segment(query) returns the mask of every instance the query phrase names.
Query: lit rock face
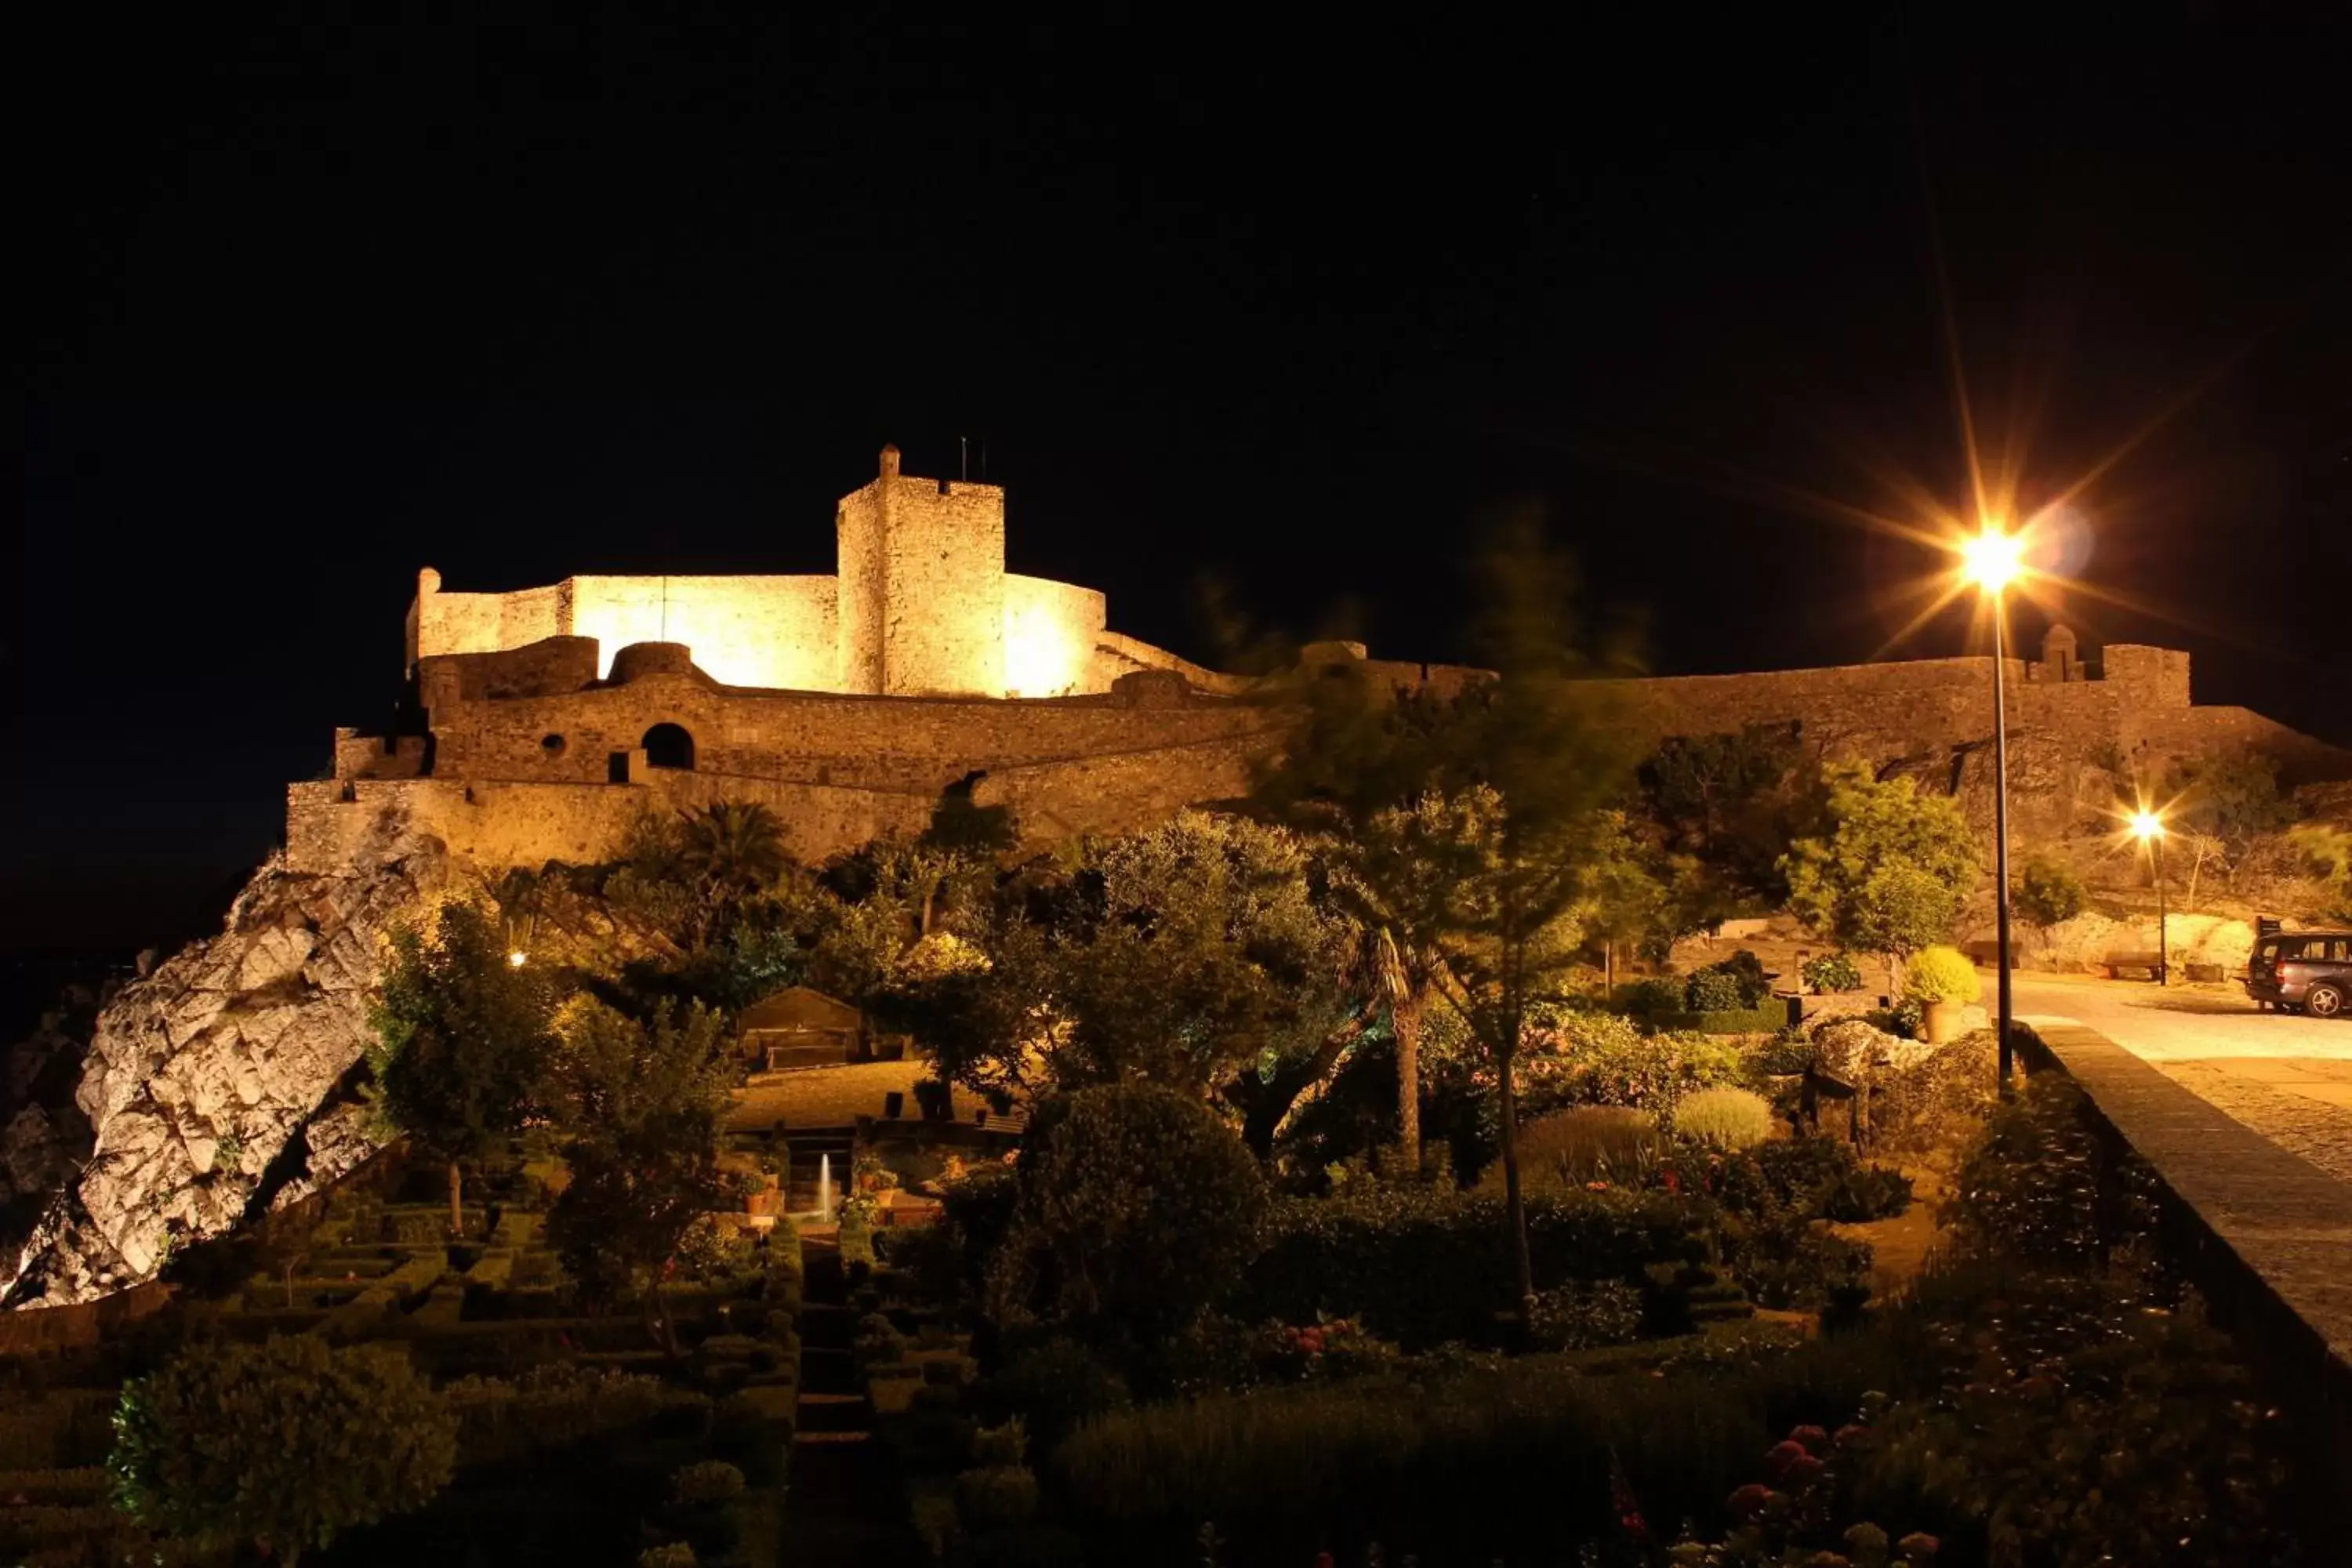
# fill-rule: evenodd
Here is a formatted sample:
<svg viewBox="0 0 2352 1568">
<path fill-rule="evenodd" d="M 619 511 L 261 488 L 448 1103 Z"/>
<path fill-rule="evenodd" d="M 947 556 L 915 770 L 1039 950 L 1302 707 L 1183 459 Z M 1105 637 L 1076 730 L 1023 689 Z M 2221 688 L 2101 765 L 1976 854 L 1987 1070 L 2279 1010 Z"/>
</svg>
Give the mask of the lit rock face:
<svg viewBox="0 0 2352 1568">
<path fill-rule="evenodd" d="M 58 1193 L 5 1278 L 7 1306 L 44 1306 L 89 1300 L 153 1278 L 173 1247 L 227 1232 L 248 1216 L 263 1175 L 300 1134 L 299 1164 L 270 1195 L 273 1205 L 293 1201 L 346 1172 L 374 1150 L 355 1105 L 329 1102 L 372 1038 L 366 1016 L 388 927 L 443 885 L 446 859 L 441 843 L 393 826 L 349 875 L 290 873 L 277 858 L 257 873 L 232 907 L 224 933 L 184 949 L 146 978 L 126 985 L 100 1013 L 75 1100 L 91 1126 L 94 1144 L 75 1184 Z"/>
</svg>

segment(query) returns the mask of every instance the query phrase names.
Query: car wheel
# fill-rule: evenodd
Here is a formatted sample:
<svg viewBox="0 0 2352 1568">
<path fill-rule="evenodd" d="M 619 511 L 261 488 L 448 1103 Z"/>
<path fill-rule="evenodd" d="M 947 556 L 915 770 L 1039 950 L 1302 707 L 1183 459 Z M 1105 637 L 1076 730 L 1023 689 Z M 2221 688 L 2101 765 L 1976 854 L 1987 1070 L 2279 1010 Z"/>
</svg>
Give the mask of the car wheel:
<svg viewBox="0 0 2352 1568">
<path fill-rule="evenodd" d="M 2333 984 L 2322 983 L 2312 986 L 2305 997 L 2305 1009 L 2310 1016 L 2317 1017 L 2333 1017 L 2341 1015 L 2345 1009 L 2347 999 L 2346 993 Z"/>
</svg>

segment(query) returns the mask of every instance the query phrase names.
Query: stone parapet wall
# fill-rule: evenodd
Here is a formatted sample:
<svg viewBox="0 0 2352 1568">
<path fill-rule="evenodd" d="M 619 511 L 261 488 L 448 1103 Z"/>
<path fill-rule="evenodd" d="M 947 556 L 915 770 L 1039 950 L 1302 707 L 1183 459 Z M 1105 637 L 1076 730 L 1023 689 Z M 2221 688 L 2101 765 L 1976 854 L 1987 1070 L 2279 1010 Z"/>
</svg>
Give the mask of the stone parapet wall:
<svg viewBox="0 0 2352 1568">
<path fill-rule="evenodd" d="M 433 713 L 436 777 L 592 784 L 611 778 L 611 755 L 635 750 L 654 724 L 678 723 L 694 738 L 698 770 L 813 783 L 935 791 L 972 771 L 1211 740 L 1264 727 L 1264 710 L 1224 700 L 1140 709 L 1108 696 L 1041 701 L 958 699 L 898 699 L 743 691 L 714 687 L 689 676 L 665 673 L 589 691 L 457 706 Z"/>
</svg>

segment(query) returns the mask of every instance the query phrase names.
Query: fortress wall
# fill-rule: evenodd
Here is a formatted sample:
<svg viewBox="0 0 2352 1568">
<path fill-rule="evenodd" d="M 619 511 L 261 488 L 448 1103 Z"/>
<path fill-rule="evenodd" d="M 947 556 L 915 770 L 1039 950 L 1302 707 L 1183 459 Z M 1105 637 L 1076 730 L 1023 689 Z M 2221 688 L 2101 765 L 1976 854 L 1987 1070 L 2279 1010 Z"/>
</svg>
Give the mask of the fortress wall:
<svg viewBox="0 0 2352 1568">
<path fill-rule="evenodd" d="M 579 576 L 548 586 L 501 593 L 440 592 L 437 574 L 426 573 L 412 609 L 411 664 L 431 657 L 517 650 L 549 637 L 575 635 L 597 639 L 604 674 L 618 649 L 636 641 L 681 641 L 695 647 L 698 664 L 729 684 L 789 689 L 837 690 L 835 579 L 822 575 Z"/>
<path fill-rule="evenodd" d="M 445 710 L 463 703 L 517 697 L 562 694 L 584 689 L 596 679 L 601 658 L 594 639 L 561 637 L 543 639 L 520 647 L 492 652 L 436 655 L 418 661 L 419 698 L 429 712 Z"/>
<path fill-rule="evenodd" d="M 393 841 L 403 829 L 429 833 L 443 840 L 458 864 L 488 874 L 515 864 L 535 868 L 551 859 L 590 864 L 616 855 L 635 818 L 645 811 L 669 812 L 723 799 L 764 803 L 776 813 L 794 858 L 813 863 L 887 833 L 913 834 L 927 826 L 936 797 L 679 773 L 629 785 L 525 783 L 474 784 L 437 779 L 304 783 L 289 786 L 287 863 L 297 871 L 328 872 L 372 858 L 373 846 Z"/>
<path fill-rule="evenodd" d="M 1254 684 L 1250 678 L 1218 672 L 1129 636 L 1105 629 L 1097 632 L 1089 662 L 1090 670 L 1087 689 L 1108 690 L 1118 676 L 1142 670 L 1170 670 L 1179 674 L 1198 689 L 1220 695 L 1241 695 Z"/>
<path fill-rule="evenodd" d="M 693 576 L 584 576 L 572 579 L 572 633 L 598 639 L 607 676 L 617 650 L 633 643 L 665 641 L 692 646 L 698 667 L 726 684 L 782 689 L 838 690 L 835 580 L 830 576 L 697 575 Z"/>
<path fill-rule="evenodd" d="M 1011 574 L 1004 576 L 1004 692 L 1015 697 L 1042 697 L 1108 690 L 1108 679 L 1096 680 L 1093 651 L 1107 625 L 1107 599 L 1100 592 L 1047 580 Z"/>
<path fill-rule="evenodd" d="M 1011 806 L 1024 838 L 1048 842 L 1078 835 L 1135 831 L 1161 823 L 1186 806 L 1240 797 L 1249 790 L 1249 760 L 1273 735 L 1264 731 L 1173 746 L 1160 746 L 1054 763 L 991 770 L 973 795 L 977 805 Z"/>
<path fill-rule="evenodd" d="M 610 753 L 635 750 L 655 723 L 677 722 L 695 738 L 697 771 L 934 792 L 973 769 L 1021 765 L 1152 746 L 1194 743 L 1263 730 L 1268 719 L 1262 710 L 1210 701 L 1171 708 L 1137 708 L 1108 698 L 1012 702 L 997 700 L 879 700 L 843 696 L 754 692 L 713 688 L 691 676 L 656 674 L 623 686 L 435 710 L 436 772 L 448 777 L 594 782 L 606 778 Z M 551 734 L 562 738 L 560 749 L 542 744 Z"/>
<path fill-rule="evenodd" d="M 419 574 L 419 592 L 411 607 L 410 618 L 415 628 L 411 648 L 411 663 L 433 655 L 495 651 L 502 647 L 500 623 L 504 595 L 496 594 L 441 592 L 438 574 L 428 568 Z"/>
<path fill-rule="evenodd" d="M 2186 760 L 2214 751 L 2255 751 L 2277 761 L 2284 777 L 2292 784 L 2352 779 L 2352 752 L 2326 743 L 2242 707 L 2212 706 L 2131 713 L 2125 726 L 2122 742 L 2127 752 L 2155 759 Z"/>
</svg>

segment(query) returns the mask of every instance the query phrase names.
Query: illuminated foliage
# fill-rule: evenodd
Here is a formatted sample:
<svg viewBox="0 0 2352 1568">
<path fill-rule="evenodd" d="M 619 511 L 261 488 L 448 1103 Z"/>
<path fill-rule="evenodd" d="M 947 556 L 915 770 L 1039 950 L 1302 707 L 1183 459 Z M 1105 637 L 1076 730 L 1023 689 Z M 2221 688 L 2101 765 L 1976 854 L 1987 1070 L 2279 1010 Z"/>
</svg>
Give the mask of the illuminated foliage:
<svg viewBox="0 0 2352 1568">
<path fill-rule="evenodd" d="M 121 1508 L 152 1528 L 209 1549 L 261 1546 L 274 1561 L 291 1565 L 307 1548 L 325 1548 L 345 1529 L 425 1506 L 449 1479 L 456 1458 L 457 1418 L 399 1348 L 380 1343 L 331 1349 L 324 1340 L 302 1335 L 252 1344 L 206 1344 L 192 1348 L 158 1372 L 125 1384 L 114 1419 L 116 1443 L 111 1461 Z"/>
<path fill-rule="evenodd" d="M 1910 778 L 1880 779 L 1857 761 L 1825 765 L 1827 833 L 1794 842 L 1781 863 L 1790 887 L 1790 908 L 1815 931 L 1849 948 L 1886 954 L 1890 971 L 1906 955 L 1948 938 L 1979 871 L 1975 841 L 1954 800 L 1921 794 Z"/>
<path fill-rule="evenodd" d="M 552 1047 L 552 986 L 542 966 L 515 963 L 489 918 L 469 903 L 446 905 L 429 938 L 412 926 L 394 931 L 391 957 L 370 1016 L 378 1041 L 369 1053 L 379 1110 L 394 1128 L 448 1163 L 452 1231 L 462 1231 L 462 1168 L 513 1135 L 534 1107 Z"/>
</svg>

